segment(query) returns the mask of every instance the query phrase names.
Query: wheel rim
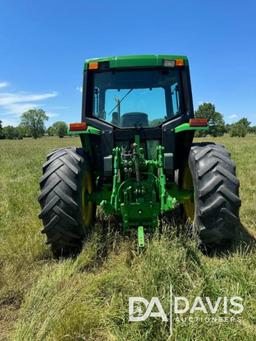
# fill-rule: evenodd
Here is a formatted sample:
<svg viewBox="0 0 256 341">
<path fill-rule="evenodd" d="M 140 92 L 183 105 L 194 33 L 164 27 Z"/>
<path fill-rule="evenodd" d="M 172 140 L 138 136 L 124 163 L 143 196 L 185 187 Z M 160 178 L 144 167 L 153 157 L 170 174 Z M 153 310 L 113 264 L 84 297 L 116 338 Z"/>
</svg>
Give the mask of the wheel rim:
<svg viewBox="0 0 256 341">
<path fill-rule="evenodd" d="M 92 193 L 93 186 L 92 185 L 92 180 L 91 173 L 88 171 L 86 171 L 83 177 L 82 186 L 82 217 L 84 225 L 88 226 L 89 225 L 92 223 L 93 215 L 93 203 L 89 198 Z"/>
<path fill-rule="evenodd" d="M 193 182 L 190 170 L 188 165 L 186 165 L 184 171 L 182 184 L 182 188 L 185 190 L 193 191 Z M 194 221 L 194 214 L 195 210 L 194 199 L 192 196 L 192 198 L 185 201 L 184 201 L 183 205 L 186 217 L 188 219 L 192 221 Z"/>
</svg>

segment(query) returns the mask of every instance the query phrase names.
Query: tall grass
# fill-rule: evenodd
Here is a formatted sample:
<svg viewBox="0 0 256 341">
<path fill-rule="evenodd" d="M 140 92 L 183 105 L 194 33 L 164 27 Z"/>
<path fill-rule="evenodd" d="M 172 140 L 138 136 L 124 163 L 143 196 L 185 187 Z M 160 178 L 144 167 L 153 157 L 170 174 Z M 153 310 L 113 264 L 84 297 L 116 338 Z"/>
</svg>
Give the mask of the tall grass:
<svg viewBox="0 0 256 341">
<path fill-rule="evenodd" d="M 106 236 L 99 223 L 87 242 L 82 252 L 76 259 L 54 261 L 40 231 L 41 227 L 38 219 L 39 207 L 37 202 L 38 190 L 38 180 L 41 174 L 41 165 L 48 151 L 66 145 L 79 145 L 79 140 L 72 138 L 59 139 L 53 138 L 46 138 L 35 141 L 26 139 L 20 141 L 0 141 L 0 314 L 0 340 L 166 340 L 170 339 L 175 340 L 254 340 L 256 333 L 255 323 L 256 303 L 256 256 L 253 251 L 242 247 L 231 253 L 224 256 L 207 257 L 198 250 L 196 241 L 167 232 L 153 237 L 143 253 L 137 253 L 136 240 L 120 235 L 110 228 Z M 172 284 L 175 295 L 185 296 L 192 302 L 196 296 L 210 297 L 213 301 L 219 296 L 242 296 L 244 307 L 240 322 L 226 323 L 189 322 L 185 325 L 174 321 L 173 337 L 169 336 L 169 324 L 153 318 L 137 323 L 128 323 L 128 297 L 133 296 L 142 296 L 149 300 L 154 296 L 158 296 L 166 312 L 169 308 L 169 285 Z M 242 204 L 241 213 L 242 223 L 255 235 L 255 207 L 256 170 L 254 166 L 256 162 L 256 136 L 249 136 L 244 139 L 224 137 L 216 139 L 227 146 L 237 164 L 238 175 L 240 179 Z"/>
</svg>

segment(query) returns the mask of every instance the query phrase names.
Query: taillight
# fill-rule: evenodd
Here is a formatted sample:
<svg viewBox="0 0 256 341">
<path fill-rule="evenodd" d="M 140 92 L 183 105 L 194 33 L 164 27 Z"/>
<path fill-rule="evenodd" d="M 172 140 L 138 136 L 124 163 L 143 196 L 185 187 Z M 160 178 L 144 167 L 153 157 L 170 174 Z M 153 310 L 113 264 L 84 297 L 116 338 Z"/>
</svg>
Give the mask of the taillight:
<svg viewBox="0 0 256 341">
<path fill-rule="evenodd" d="M 87 129 L 87 125 L 86 122 L 82 122 L 80 123 L 70 123 L 69 128 L 70 131 L 80 131 L 85 130 Z"/>
<path fill-rule="evenodd" d="M 193 118 L 189 120 L 189 125 L 192 127 L 201 127 L 208 126 L 208 120 L 204 118 Z"/>
</svg>

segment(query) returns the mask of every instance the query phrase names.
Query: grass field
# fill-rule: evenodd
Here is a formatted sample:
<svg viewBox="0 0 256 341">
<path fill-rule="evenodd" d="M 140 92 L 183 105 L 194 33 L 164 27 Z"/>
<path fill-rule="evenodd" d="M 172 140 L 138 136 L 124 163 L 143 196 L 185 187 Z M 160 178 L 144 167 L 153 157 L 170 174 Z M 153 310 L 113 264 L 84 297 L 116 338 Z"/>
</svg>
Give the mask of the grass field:
<svg viewBox="0 0 256 341">
<path fill-rule="evenodd" d="M 38 218 L 39 206 L 37 199 L 39 191 L 38 181 L 41 175 L 41 166 L 47 153 L 52 149 L 68 145 L 79 145 L 79 140 L 75 138 L 43 138 L 38 140 L 25 139 L 20 141 L 0 141 L 0 340 L 118 340 L 220 340 L 255 340 L 256 330 L 256 254 L 243 243 L 231 253 L 221 257 L 207 257 L 198 250 L 195 242 L 182 237 L 167 237 L 167 233 L 153 238 L 142 255 L 136 253 L 136 241 L 124 238 L 109 229 L 108 236 L 103 236 L 99 224 L 78 258 L 58 261 L 54 260 L 40 231 L 41 223 Z M 142 296 L 148 299 L 157 295 L 167 311 L 169 300 L 168 295 L 170 282 L 176 295 L 191 299 L 197 296 L 209 297 L 215 299 L 219 296 L 239 296 L 243 298 L 244 310 L 240 317 L 240 322 L 202 322 L 192 321 L 185 325 L 174 321 L 173 338 L 169 337 L 169 324 L 152 318 L 140 323 L 128 323 L 128 296 Z M 241 183 L 240 192 L 242 201 L 241 214 L 241 222 L 252 234 L 256 235 L 256 135 L 243 138 L 235 138 L 225 137 L 214 140 L 227 146 L 237 164 L 237 173 Z M 203 317 L 202 312 L 195 315 Z M 222 316 L 220 311 L 215 316 Z"/>
</svg>

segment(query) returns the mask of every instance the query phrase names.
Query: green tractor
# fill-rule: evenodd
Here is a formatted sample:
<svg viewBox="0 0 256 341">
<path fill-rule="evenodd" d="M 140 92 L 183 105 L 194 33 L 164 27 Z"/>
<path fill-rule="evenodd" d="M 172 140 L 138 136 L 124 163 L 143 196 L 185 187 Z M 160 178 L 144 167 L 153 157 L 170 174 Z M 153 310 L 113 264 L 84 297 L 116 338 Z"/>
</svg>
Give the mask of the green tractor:
<svg viewBox="0 0 256 341">
<path fill-rule="evenodd" d="M 164 55 L 138 55 L 92 59 L 85 62 L 84 71 L 82 114 L 82 122 L 70 124 L 69 135 L 80 135 L 82 147 L 61 148 L 50 153 L 43 167 L 43 175 L 40 181 L 41 192 L 39 199 L 42 210 L 40 214 L 44 227 L 43 231 L 47 236 L 47 243 L 51 245 L 53 252 L 59 255 L 75 254 L 79 251 L 96 219 L 96 207 L 99 206 L 108 215 L 118 216 L 122 222 L 124 233 L 133 230 L 137 231 L 139 248 L 144 246 L 144 232 L 157 230 L 162 216 L 171 212 L 178 206 L 182 207 L 186 218 L 205 246 L 211 248 L 222 246 L 234 238 L 239 221 L 239 182 L 236 176 L 235 165 L 224 146 L 211 143 L 192 143 L 195 131 L 210 129 L 206 119 L 194 118 L 188 59 L 184 56 Z"/>
</svg>

